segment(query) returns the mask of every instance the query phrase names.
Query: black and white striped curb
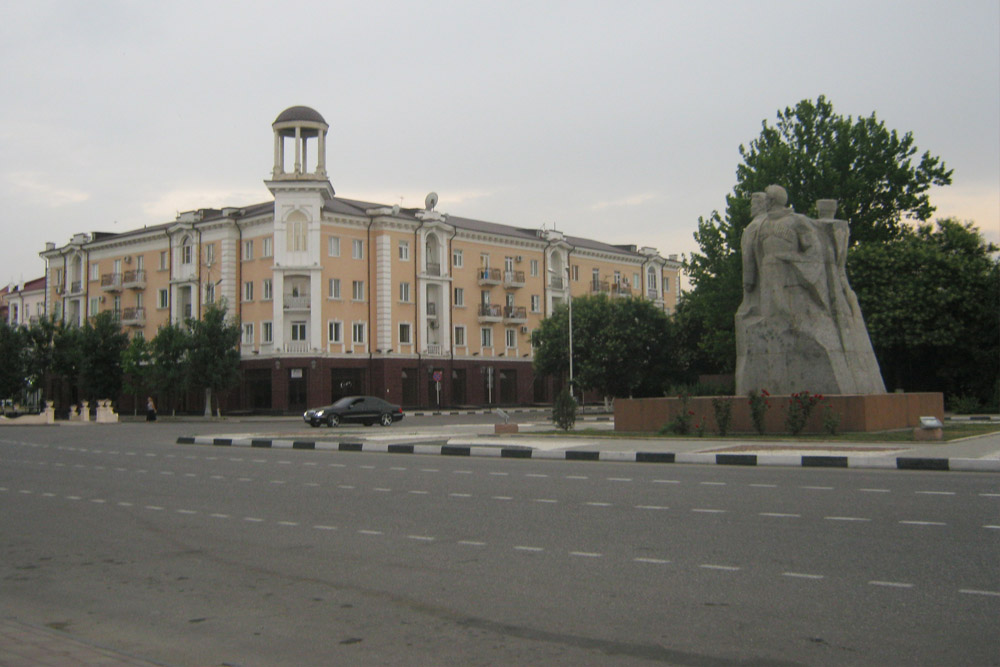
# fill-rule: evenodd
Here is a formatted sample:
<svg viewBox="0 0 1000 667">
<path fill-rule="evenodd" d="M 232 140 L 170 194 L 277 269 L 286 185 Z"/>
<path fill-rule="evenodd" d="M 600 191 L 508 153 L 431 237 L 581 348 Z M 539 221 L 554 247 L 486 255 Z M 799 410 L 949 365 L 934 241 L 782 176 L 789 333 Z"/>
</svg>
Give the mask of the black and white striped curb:
<svg viewBox="0 0 1000 667">
<path fill-rule="evenodd" d="M 706 453 L 686 452 L 602 451 L 564 449 L 544 450 L 523 446 L 499 446 L 494 444 L 404 443 L 378 443 L 364 442 L 268 439 L 224 438 L 206 436 L 178 437 L 177 444 L 337 451 L 350 452 L 409 454 L 579 461 L 595 461 L 676 464 L 711 464 L 737 466 L 766 466 L 889 469 L 943 471 L 1000 472 L 1000 459 L 860 456 Z"/>
</svg>

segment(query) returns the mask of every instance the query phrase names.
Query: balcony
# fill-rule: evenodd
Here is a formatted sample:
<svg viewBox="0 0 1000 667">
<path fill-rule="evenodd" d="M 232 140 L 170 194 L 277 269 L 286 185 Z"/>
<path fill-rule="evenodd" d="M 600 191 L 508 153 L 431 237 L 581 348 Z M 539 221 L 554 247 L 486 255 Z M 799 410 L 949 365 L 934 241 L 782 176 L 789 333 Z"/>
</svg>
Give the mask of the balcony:
<svg viewBox="0 0 1000 667">
<path fill-rule="evenodd" d="M 134 270 L 126 271 L 123 275 L 122 283 L 125 288 L 134 289 L 144 289 L 146 286 L 146 277 L 145 270 L 140 269 L 138 270 Z"/>
<path fill-rule="evenodd" d="M 503 307 L 498 304 L 480 304 L 478 311 L 478 320 L 480 323 L 491 322 L 500 322 L 503 317 Z"/>
<path fill-rule="evenodd" d="M 647 289 L 647 298 L 651 300 L 659 300 L 659 292 L 655 289 Z"/>
<path fill-rule="evenodd" d="M 83 280 L 77 280 L 70 283 L 69 294 L 72 295 L 78 295 L 83 293 Z"/>
<path fill-rule="evenodd" d="M 591 292 L 595 294 L 604 293 L 608 293 L 610 290 L 610 283 L 607 281 L 591 280 Z"/>
<path fill-rule="evenodd" d="M 525 307 L 521 306 L 505 306 L 503 310 L 503 321 L 508 324 L 521 323 L 525 323 L 527 320 L 527 312 Z"/>
<path fill-rule="evenodd" d="M 424 350 L 424 354 L 431 356 L 441 356 L 445 354 L 444 350 L 440 344 L 428 344 Z"/>
<path fill-rule="evenodd" d="M 296 342 L 285 343 L 282 348 L 282 351 L 286 353 L 301 354 L 309 353 L 311 351 L 309 343 L 300 341 L 294 341 Z"/>
<path fill-rule="evenodd" d="M 503 281 L 503 274 L 500 269 L 494 269 L 482 268 L 484 269 L 479 269 L 477 277 L 479 286 L 490 285 L 500 285 Z"/>
<path fill-rule="evenodd" d="M 127 326 L 137 326 L 141 327 L 145 325 L 145 308 L 141 307 L 130 307 L 121 311 L 121 324 Z"/>
<path fill-rule="evenodd" d="M 437 303 L 433 302 L 427 302 L 426 305 L 426 314 L 429 319 L 434 319 L 437 317 L 438 313 Z"/>
<path fill-rule="evenodd" d="M 426 262 L 426 275 L 433 276 L 441 276 L 441 264 L 436 262 Z"/>
<path fill-rule="evenodd" d="M 114 292 L 120 292 L 122 289 L 122 273 L 111 273 L 101 275 L 101 288 L 103 291 Z"/>
<path fill-rule="evenodd" d="M 286 310 L 309 310 L 311 305 L 310 302 L 310 296 L 285 295 L 283 299 L 283 308 Z"/>
<path fill-rule="evenodd" d="M 565 289 L 565 282 L 562 276 L 549 276 L 549 287 L 553 289 Z"/>
<path fill-rule="evenodd" d="M 525 283 L 525 276 L 524 271 L 505 271 L 503 275 L 504 277 L 504 288 L 514 289 L 524 287 Z"/>
<path fill-rule="evenodd" d="M 611 296 L 626 297 L 632 296 L 632 290 L 630 286 L 622 284 L 614 283 L 611 286 Z"/>
</svg>

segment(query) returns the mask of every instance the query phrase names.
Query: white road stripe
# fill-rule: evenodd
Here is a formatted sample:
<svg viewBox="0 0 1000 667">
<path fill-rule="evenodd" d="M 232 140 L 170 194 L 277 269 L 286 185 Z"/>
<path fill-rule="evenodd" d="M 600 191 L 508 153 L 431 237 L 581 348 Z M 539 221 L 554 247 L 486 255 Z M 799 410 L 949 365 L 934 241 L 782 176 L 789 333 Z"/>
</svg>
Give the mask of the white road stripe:
<svg viewBox="0 0 1000 667">
<path fill-rule="evenodd" d="M 777 488 L 777 484 L 763 484 L 753 483 L 749 485 L 750 487 L 759 488 Z"/>
<path fill-rule="evenodd" d="M 980 595 L 987 596 L 1000 597 L 1000 591 L 990 591 L 971 589 L 960 589 L 959 593 L 963 594 Z"/>
<path fill-rule="evenodd" d="M 588 476 L 578 475 L 568 475 L 570 476 L 565 476 L 565 479 L 582 480 L 588 480 L 589 478 Z"/>
<path fill-rule="evenodd" d="M 825 575 L 803 573 L 789 572 L 783 572 L 782 575 L 787 577 L 794 578 L 812 579 L 813 580 L 823 579 Z"/>
<path fill-rule="evenodd" d="M 740 567 L 736 566 L 731 566 L 712 564 L 700 564 L 699 567 L 705 569 L 717 570 L 724 571 L 737 571 L 741 569 Z"/>
<path fill-rule="evenodd" d="M 435 541 L 435 538 L 430 536 L 412 535 L 408 535 L 407 538 L 411 540 L 428 542 Z"/>
<path fill-rule="evenodd" d="M 948 525 L 943 522 L 929 521 L 902 520 L 898 523 L 905 525 L 937 526 L 943 526 Z"/>
<path fill-rule="evenodd" d="M 671 562 L 667 560 L 645 557 L 638 557 L 633 559 L 635 562 L 651 564 L 666 564 Z"/>
<path fill-rule="evenodd" d="M 513 500 L 513 498 L 508 496 L 492 496 L 492 499 L 497 500 L 508 501 Z"/>
<path fill-rule="evenodd" d="M 265 520 L 264 519 L 256 517 L 244 517 L 243 521 L 252 522 L 262 522 Z"/>
<path fill-rule="evenodd" d="M 519 545 L 514 547 L 515 550 L 533 552 L 541 552 L 545 550 L 540 547 L 536 547 Z"/>
<path fill-rule="evenodd" d="M 636 509 L 653 510 L 666 510 L 670 508 L 666 506 L 642 505 L 636 505 L 635 507 Z"/>
<path fill-rule="evenodd" d="M 380 531 L 372 530 L 368 530 L 362 529 L 357 532 L 364 535 L 375 536 L 384 534 Z"/>
<path fill-rule="evenodd" d="M 889 489 L 877 488 L 862 488 L 858 490 L 861 492 L 880 493 L 889 493 L 890 491 Z"/>
<path fill-rule="evenodd" d="M 175 511 L 180 514 L 191 515 L 198 514 L 198 512 L 193 510 L 181 509 L 179 509 Z"/>
<path fill-rule="evenodd" d="M 336 530 L 338 529 L 334 526 L 328 525 L 313 525 L 312 527 L 317 530 L 321 530 L 330 531 Z"/>
<path fill-rule="evenodd" d="M 655 479 L 654 479 L 651 483 L 668 484 L 679 484 L 682 483 L 678 480 Z"/>
<path fill-rule="evenodd" d="M 532 499 L 533 502 L 554 504 L 558 502 L 558 500 L 554 499 Z"/>
<path fill-rule="evenodd" d="M 784 518 L 801 518 L 801 514 L 787 513 L 768 512 L 764 512 L 759 514 L 761 516 L 773 517 Z"/>
<path fill-rule="evenodd" d="M 728 483 L 725 482 L 709 481 L 698 482 L 701 485 L 724 486 Z"/>
<path fill-rule="evenodd" d="M 836 521 L 861 522 L 869 522 L 872 520 L 869 518 L 856 517 L 836 516 L 828 516 L 823 518 L 826 520 Z"/>
<path fill-rule="evenodd" d="M 608 480 L 606 481 L 619 482 L 630 482 L 634 480 L 631 478 L 625 478 L 611 477 L 606 479 Z"/>
<path fill-rule="evenodd" d="M 693 508 L 690 512 L 705 513 L 724 513 L 728 510 L 719 509 L 700 508 Z"/>
<path fill-rule="evenodd" d="M 466 540 L 462 540 L 457 543 L 464 546 L 478 546 L 476 547 L 486 546 L 485 542 Z"/>
<path fill-rule="evenodd" d="M 573 551 L 568 554 L 573 557 L 596 558 L 601 558 L 603 554 L 592 552 L 583 552 Z"/>
<path fill-rule="evenodd" d="M 827 486 L 801 486 L 800 489 L 811 490 L 833 490 L 835 487 Z"/>
<path fill-rule="evenodd" d="M 145 505 L 145 509 L 153 511 L 161 511 L 165 508 L 158 506 L 147 505 L 146 507 Z"/>
<path fill-rule="evenodd" d="M 599 507 L 611 507 L 612 505 L 611 503 L 603 502 L 586 502 L 584 503 L 586 506 Z"/>
<path fill-rule="evenodd" d="M 288 521 L 278 521 L 276 523 L 279 525 L 284 526 L 288 526 L 292 527 L 297 526 L 300 524 L 298 522 Z"/>
<path fill-rule="evenodd" d="M 884 581 L 875 580 L 867 582 L 871 585 L 885 587 L 904 588 L 913 588 L 915 584 L 909 583 Z"/>
<path fill-rule="evenodd" d="M 472 494 L 464 493 L 451 493 L 450 492 L 449 497 L 455 497 L 468 498 L 472 497 Z"/>
</svg>

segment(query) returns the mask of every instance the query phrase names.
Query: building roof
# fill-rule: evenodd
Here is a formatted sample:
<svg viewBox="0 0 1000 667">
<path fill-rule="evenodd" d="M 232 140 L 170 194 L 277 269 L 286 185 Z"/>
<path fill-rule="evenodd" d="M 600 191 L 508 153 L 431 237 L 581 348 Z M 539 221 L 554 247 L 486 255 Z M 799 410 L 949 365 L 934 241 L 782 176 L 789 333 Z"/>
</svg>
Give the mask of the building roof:
<svg viewBox="0 0 1000 667">
<path fill-rule="evenodd" d="M 327 123 L 319 112 L 307 106 L 292 106 L 280 113 L 273 124 L 288 122 L 301 121 L 317 122 L 326 125 Z"/>
</svg>

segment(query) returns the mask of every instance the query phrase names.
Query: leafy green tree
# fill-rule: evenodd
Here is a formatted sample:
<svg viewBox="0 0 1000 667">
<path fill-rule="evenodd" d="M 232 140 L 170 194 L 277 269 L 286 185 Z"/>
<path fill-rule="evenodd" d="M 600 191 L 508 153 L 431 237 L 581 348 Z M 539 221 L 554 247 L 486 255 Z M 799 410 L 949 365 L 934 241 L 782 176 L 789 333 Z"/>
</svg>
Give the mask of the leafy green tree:
<svg viewBox="0 0 1000 667">
<path fill-rule="evenodd" d="M 122 391 L 122 355 L 128 344 L 128 335 L 121 330 L 120 322 L 115 313 L 111 311 L 103 311 L 86 321 L 80 330 L 80 373 L 83 393 L 92 402 L 101 399 L 110 399 L 117 400 Z"/>
<path fill-rule="evenodd" d="M 32 389 L 41 387 L 47 374 L 61 370 L 56 368 L 57 350 L 57 344 L 62 333 L 63 325 L 48 318 L 40 318 L 22 333 L 24 344 L 23 368 L 26 385 Z"/>
<path fill-rule="evenodd" d="M 189 380 L 188 357 L 190 342 L 190 334 L 186 327 L 172 323 L 160 328 L 156 335 L 150 342 L 150 350 L 152 362 L 150 372 L 150 381 L 162 403 L 170 406 L 171 413 L 175 415 L 178 400 L 187 390 Z"/>
<path fill-rule="evenodd" d="M 148 388 L 151 369 L 151 362 L 150 345 L 141 334 L 136 334 L 130 341 L 128 346 L 122 353 L 123 392 L 133 396 L 134 412 L 138 410 L 141 395 L 145 394 Z"/>
<path fill-rule="evenodd" d="M 997 247 L 986 242 L 971 222 L 963 224 L 952 218 L 902 232 L 890 242 L 858 246 L 849 252 L 848 269 L 888 389 L 942 391 L 950 398 L 967 397 L 996 407 L 996 391 L 1000 366 L 1000 262 L 996 257 Z"/>
<path fill-rule="evenodd" d="M 200 320 L 190 320 L 190 349 L 188 358 L 193 386 L 204 390 L 205 402 L 205 417 L 211 416 L 211 403 L 213 391 L 217 394 L 237 384 L 239 380 L 239 365 L 240 357 L 239 346 L 242 330 L 238 320 L 227 321 L 227 311 L 225 303 L 214 303 L 207 306 Z"/>
<path fill-rule="evenodd" d="M 572 303 L 574 384 L 583 390 L 594 390 L 607 397 L 641 395 L 661 395 L 665 386 L 675 371 L 673 331 L 668 317 L 652 303 L 643 299 L 611 299 L 602 294 L 575 298 Z M 562 375 L 568 373 L 569 362 L 568 319 L 568 306 L 561 306 L 535 331 L 533 343 L 536 347 L 534 366 L 536 373 L 543 375 Z"/>
<path fill-rule="evenodd" d="M 4 320 L 0 320 L 0 359 L 4 359 L 0 366 L 0 398 L 7 399 L 19 396 L 25 385 L 25 362 L 24 345 L 26 334 L 20 327 L 11 326 Z"/>
<path fill-rule="evenodd" d="M 79 393 L 82 363 L 82 331 L 79 326 L 56 323 L 52 331 L 50 359 L 46 368 L 51 371 L 52 375 L 65 382 L 71 393 L 71 401 L 74 402 L 79 399 Z"/>
<path fill-rule="evenodd" d="M 911 133 L 900 135 L 873 115 L 856 119 L 835 114 L 832 104 L 822 95 L 816 101 L 804 100 L 779 112 L 774 126 L 764 120 L 760 136 L 739 149 L 742 161 L 737 168 L 737 183 L 726 199 L 725 216 L 715 212 L 699 219 L 695 238 L 701 250 L 687 258 L 684 268 L 691 286 L 678 306 L 678 321 L 685 328 L 680 337 L 697 348 L 688 351 L 688 359 L 699 372 L 732 372 L 735 366 L 734 314 L 742 298 L 742 259 L 740 246 L 741 234 L 750 221 L 750 195 L 773 183 L 786 187 L 790 204 L 800 213 L 815 214 L 815 200 L 832 197 L 839 201 L 838 218 L 850 220 L 852 245 L 883 242 L 896 238 L 904 229 L 903 218 L 927 221 L 934 212 L 927 193 L 931 187 L 951 184 L 951 172 L 940 159 L 926 152 L 919 156 Z"/>
<path fill-rule="evenodd" d="M 575 426 L 577 405 L 576 401 L 567 388 L 564 388 L 558 395 L 555 400 L 551 419 L 557 427 L 565 431 L 572 429 Z"/>
</svg>

